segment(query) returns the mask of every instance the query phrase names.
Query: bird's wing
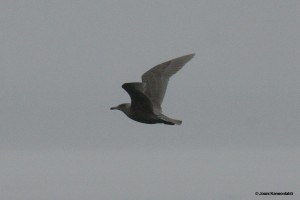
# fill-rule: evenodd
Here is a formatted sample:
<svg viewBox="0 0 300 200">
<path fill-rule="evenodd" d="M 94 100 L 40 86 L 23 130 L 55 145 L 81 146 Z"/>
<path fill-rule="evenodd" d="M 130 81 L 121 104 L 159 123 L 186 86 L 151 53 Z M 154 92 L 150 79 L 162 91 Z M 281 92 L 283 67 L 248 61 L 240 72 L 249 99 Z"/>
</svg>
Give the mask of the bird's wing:
<svg viewBox="0 0 300 200">
<path fill-rule="evenodd" d="M 124 83 L 122 86 L 122 87 L 129 95 L 131 99 L 131 107 L 133 110 L 137 110 L 148 113 L 153 113 L 153 107 L 152 103 L 148 97 L 143 93 L 145 90 L 145 83 L 135 82 L 131 82 L 133 83 Z"/>
<path fill-rule="evenodd" d="M 166 90 L 168 84 L 169 78 L 183 67 L 187 62 L 193 58 L 195 54 L 191 54 L 176 58 L 160 64 L 152 68 L 146 72 L 142 75 L 142 83 L 146 83 L 146 87 L 145 94 L 149 97 L 153 104 L 155 110 L 162 112 L 161 111 L 161 104 L 163 100 Z"/>
</svg>

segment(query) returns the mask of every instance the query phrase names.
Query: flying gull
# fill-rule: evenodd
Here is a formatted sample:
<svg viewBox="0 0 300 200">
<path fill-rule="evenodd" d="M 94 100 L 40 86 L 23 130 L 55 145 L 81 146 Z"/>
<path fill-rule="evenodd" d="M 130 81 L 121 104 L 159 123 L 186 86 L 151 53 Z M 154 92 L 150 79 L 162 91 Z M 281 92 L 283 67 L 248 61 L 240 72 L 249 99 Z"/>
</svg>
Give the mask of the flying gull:
<svg viewBox="0 0 300 200">
<path fill-rule="evenodd" d="M 109 108 L 112 110 L 116 109 L 124 112 L 127 116 L 133 120 L 143 123 L 149 124 L 162 123 L 170 125 L 180 125 L 183 121 L 170 118 L 162 114 L 161 104 L 163 100 L 168 84 L 169 78 L 182 68 L 185 64 L 193 58 L 195 54 L 190 54 L 188 55 L 182 56 L 168 61 L 160 64 L 154 67 L 146 72 L 142 75 L 142 82 L 136 82 L 124 83 L 122 87 L 129 95 L 131 99 L 131 104 L 127 103 L 121 104 L 115 107 Z"/>
</svg>

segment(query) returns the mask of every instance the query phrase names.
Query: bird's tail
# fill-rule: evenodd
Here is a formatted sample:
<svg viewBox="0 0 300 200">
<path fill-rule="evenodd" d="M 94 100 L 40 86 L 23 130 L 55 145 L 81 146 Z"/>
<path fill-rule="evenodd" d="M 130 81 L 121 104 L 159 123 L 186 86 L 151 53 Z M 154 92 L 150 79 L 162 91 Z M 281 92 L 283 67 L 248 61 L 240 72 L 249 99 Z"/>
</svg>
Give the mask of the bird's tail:
<svg viewBox="0 0 300 200">
<path fill-rule="evenodd" d="M 180 120 L 173 119 L 161 114 L 159 116 L 160 120 L 161 118 L 162 123 L 170 125 L 176 125 L 174 124 L 178 125 L 181 125 L 182 123 L 182 121 Z"/>
</svg>

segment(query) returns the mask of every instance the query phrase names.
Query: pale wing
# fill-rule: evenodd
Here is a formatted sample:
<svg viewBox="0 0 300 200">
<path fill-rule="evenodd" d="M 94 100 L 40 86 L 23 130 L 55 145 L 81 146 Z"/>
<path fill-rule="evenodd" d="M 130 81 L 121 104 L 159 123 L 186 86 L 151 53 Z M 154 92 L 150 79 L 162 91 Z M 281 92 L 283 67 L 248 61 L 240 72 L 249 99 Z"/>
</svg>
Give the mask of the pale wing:
<svg viewBox="0 0 300 200">
<path fill-rule="evenodd" d="M 195 54 L 190 54 L 180 57 L 176 58 L 160 64 L 154 67 L 146 72 L 142 75 L 142 82 L 147 84 L 146 85 L 146 89 L 145 94 L 149 97 L 153 104 L 155 110 L 160 111 L 161 111 L 161 104 L 163 100 L 166 90 L 168 84 L 169 78 L 182 68 L 185 64 L 193 58 Z"/>
</svg>

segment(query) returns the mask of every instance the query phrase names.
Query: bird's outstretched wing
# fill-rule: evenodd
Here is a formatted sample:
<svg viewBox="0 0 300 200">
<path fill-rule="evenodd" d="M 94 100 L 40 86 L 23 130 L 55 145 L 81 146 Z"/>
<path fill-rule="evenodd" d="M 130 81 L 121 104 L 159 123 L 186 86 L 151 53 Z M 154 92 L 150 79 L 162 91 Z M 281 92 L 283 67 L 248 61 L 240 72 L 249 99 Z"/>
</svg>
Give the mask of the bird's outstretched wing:
<svg viewBox="0 0 300 200">
<path fill-rule="evenodd" d="M 191 54 L 183 56 L 168 61 L 160 64 L 154 67 L 146 72 L 142 75 L 142 82 L 146 84 L 146 88 L 145 93 L 150 99 L 153 105 L 155 110 L 161 112 L 161 104 L 163 100 L 166 90 L 168 84 L 169 78 L 182 68 L 185 64 L 193 58 L 195 54 Z"/>
<path fill-rule="evenodd" d="M 135 82 L 131 82 L 133 83 L 124 83 L 122 86 L 122 87 L 129 95 L 131 99 L 131 109 L 141 111 L 148 113 L 153 113 L 153 107 L 152 103 L 148 97 L 142 92 L 145 91 L 145 83 Z"/>
</svg>

